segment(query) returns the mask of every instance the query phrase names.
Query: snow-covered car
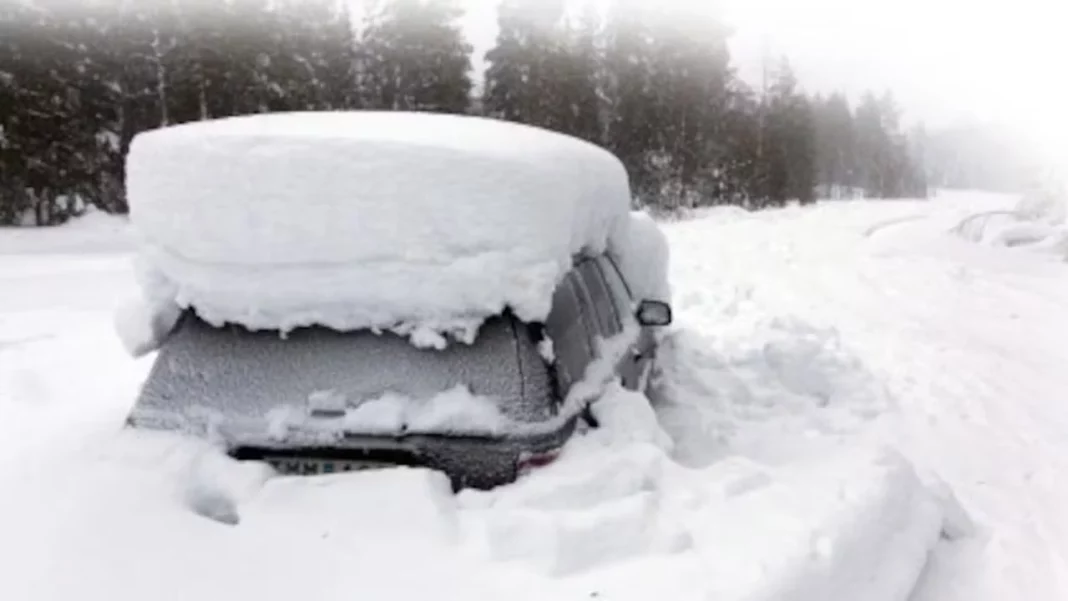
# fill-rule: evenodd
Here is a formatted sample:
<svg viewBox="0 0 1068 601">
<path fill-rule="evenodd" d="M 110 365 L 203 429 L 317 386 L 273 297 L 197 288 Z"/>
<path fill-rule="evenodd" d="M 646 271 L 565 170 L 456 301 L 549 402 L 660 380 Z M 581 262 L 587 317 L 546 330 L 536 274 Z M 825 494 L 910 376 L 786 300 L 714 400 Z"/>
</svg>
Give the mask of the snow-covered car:
<svg viewBox="0 0 1068 601">
<path fill-rule="evenodd" d="M 524 323 L 509 312 L 486 320 L 473 344 L 451 345 L 442 350 L 419 348 L 395 333 L 340 332 L 320 326 L 297 329 L 283 338 L 275 332 L 254 332 L 236 325 L 216 329 L 188 310 L 161 349 L 129 421 L 132 425 L 183 427 L 184 420 L 167 420 L 181 415 L 189 398 L 218 412 L 213 426 L 224 430 L 229 452 L 240 459 L 267 461 L 284 474 L 316 474 L 397 465 L 425 466 L 446 472 L 457 487 L 490 487 L 511 481 L 525 468 L 550 460 L 574 431 L 580 412 L 566 409 L 564 401 L 596 360 L 612 360 L 612 372 L 628 390 L 644 391 L 656 354 L 655 328 L 671 324 L 670 306 L 658 301 L 634 299 L 610 257 L 581 258 L 555 293 L 552 311 L 545 325 Z M 627 327 L 639 331 L 619 352 L 597 342 L 620 337 Z M 409 399 L 433 399 L 412 412 Z M 352 405 L 365 407 L 364 413 L 348 411 Z M 276 423 L 257 423 L 262 415 Z M 321 432 L 331 433 L 323 440 L 316 440 Z"/>
<path fill-rule="evenodd" d="M 554 458 L 611 379 L 643 392 L 654 368 L 659 330 L 671 323 L 666 239 L 648 216 L 630 212 L 625 170 L 608 152 L 578 140 L 529 127 L 476 118 L 388 113 L 313 113 L 245 117 L 166 128 L 137 137 L 127 164 L 132 221 L 143 241 L 138 267 L 145 298 L 119 323 L 134 352 L 159 351 L 128 422 L 135 427 L 183 431 L 216 440 L 238 459 L 266 461 L 285 474 L 316 474 L 400 465 L 424 466 L 445 472 L 456 487 L 488 488 L 514 480 L 524 469 Z"/>
</svg>

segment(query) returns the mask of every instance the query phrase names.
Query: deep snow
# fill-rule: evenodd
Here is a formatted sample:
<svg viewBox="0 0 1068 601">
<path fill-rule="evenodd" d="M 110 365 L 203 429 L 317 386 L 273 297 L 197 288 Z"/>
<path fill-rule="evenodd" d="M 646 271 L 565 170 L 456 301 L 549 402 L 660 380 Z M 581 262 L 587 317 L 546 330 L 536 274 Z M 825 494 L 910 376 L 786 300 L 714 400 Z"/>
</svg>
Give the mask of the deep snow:
<svg viewBox="0 0 1068 601">
<path fill-rule="evenodd" d="M 450 496 L 442 476 L 404 469 L 310 479 L 274 479 L 259 465 L 238 465 L 189 440 L 117 430 L 151 359 L 130 360 L 114 334 L 110 314 L 135 289 L 128 248 L 111 219 L 40 232 L 0 232 L 0 500 L 0 599 L 322 599 L 377 598 L 679 599 L 1052 600 L 1068 597 L 1068 483 L 1058 476 L 1068 468 L 1068 411 L 1064 407 L 1068 285 L 1061 256 L 977 243 L 960 235 L 957 226 L 971 214 L 1014 210 L 1015 198 L 956 193 L 931 202 L 837 203 L 756 214 L 723 209 L 668 227 L 677 323 L 668 337 L 655 414 L 643 398 L 614 388 L 596 410 L 604 428 L 573 440 L 558 463 L 497 491 Z"/>
</svg>

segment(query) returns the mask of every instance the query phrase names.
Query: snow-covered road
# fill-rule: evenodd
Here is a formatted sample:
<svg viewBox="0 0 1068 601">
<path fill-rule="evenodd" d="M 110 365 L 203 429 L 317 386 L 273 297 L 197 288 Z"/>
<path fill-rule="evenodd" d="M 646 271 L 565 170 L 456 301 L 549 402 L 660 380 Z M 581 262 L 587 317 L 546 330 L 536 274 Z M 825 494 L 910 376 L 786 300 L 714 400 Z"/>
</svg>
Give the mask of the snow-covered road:
<svg viewBox="0 0 1068 601">
<path fill-rule="evenodd" d="M 666 226 L 672 245 L 674 297 L 679 321 L 663 354 L 670 360 L 655 421 L 641 398 L 614 390 L 599 409 L 605 428 L 575 441 L 559 463 L 504 490 L 452 497 L 433 474 L 401 470 L 314 479 L 270 479 L 256 466 L 238 466 L 191 442 L 116 431 L 151 360 L 130 360 L 113 334 L 111 311 L 133 290 L 127 240 L 118 222 L 96 216 L 56 231 L 0 231 L 0 599 L 337 599 L 492 598 L 636 600 L 662 596 L 677 599 L 998 601 L 1068 599 L 1068 397 L 1068 265 L 1053 253 L 975 244 L 950 232 L 969 214 L 1012 208 L 1015 198 L 956 193 L 931 202 L 837 203 L 758 214 L 716 209 L 702 218 Z M 237 517 L 237 527 L 206 520 L 187 508 Z"/>
</svg>

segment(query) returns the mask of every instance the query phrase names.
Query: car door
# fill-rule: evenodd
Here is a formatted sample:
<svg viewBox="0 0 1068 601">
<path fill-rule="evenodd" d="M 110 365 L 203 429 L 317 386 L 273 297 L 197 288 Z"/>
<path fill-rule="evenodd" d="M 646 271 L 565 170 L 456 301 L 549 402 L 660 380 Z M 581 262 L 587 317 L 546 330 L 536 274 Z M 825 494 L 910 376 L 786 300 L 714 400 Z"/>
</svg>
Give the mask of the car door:
<svg viewBox="0 0 1068 601">
<path fill-rule="evenodd" d="M 610 256 L 606 254 L 596 260 L 597 267 L 603 278 L 611 298 L 611 302 L 619 318 L 622 328 L 638 328 L 639 332 L 637 339 L 619 365 L 619 371 L 625 387 L 632 390 L 643 391 L 655 358 L 656 343 L 653 333 L 649 328 L 642 327 L 638 324 L 635 314 L 638 299 L 633 298 L 630 289 L 617 266 Z"/>
<path fill-rule="evenodd" d="M 554 293 L 552 308 L 545 324 L 546 333 L 552 342 L 554 371 L 556 376 L 560 395 L 565 398 L 573 385 L 581 380 L 595 355 L 594 342 L 596 332 L 586 292 L 582 285 L 577 271 L 573 269 L 565 277 L 557 287 Z"/>
<path fill-rule="evenodd" d="M 597 337 L 607 340 L 618 336 L 623 330 L 621 315 L 617 310 L 607 283 L 600 267 L 595 259 L 585 259 L 575 267 L 589 308 L 588 313 L 592 316 L 591 325 L 595 328 Z"/>
<path fill-rule="evenodd" d="M 602 258 L 584 260 L 576 268 L 588 300 L 591 313 L 594 317 L 598 337 L 607 340 L 615 338 L 624 332 L 624 324 L 632 324 L 633 320 L 629 306 L 629 296 L 624 287 L 617 292 L 613 291 L 605 272 Z M 637 356 L 632 347 L 623 351 L 615 366 L 616 373 L 628 389 L 634 389 L 641 384 L 641 366 L 636 360 Z M 616 298 L 622 293 L 626 298 Z"/>
</svg>

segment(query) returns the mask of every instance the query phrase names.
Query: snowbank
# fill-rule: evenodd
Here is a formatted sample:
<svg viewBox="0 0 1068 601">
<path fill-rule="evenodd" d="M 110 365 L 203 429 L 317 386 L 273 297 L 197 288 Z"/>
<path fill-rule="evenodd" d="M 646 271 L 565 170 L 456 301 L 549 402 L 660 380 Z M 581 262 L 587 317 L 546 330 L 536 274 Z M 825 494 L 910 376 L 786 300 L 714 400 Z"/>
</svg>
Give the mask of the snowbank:
<svg viewBox="0 0 1068 601">
<path fill-rule="evenodd" d="M 762 599 L 782 601 L 822 599 L 906 600 L 943 530 L 943 508 L 899 455 L 880 447 L 852 446 L 834 448 L 777 466 L 734 455 L 703 469 L 685 469 L 668 459 L 662 434 L 643 397 L 617 388 L 594 408 L 602 427 L 575 441 L 556 464 L 510 486 L 491 492 L 466 492 L 459 498 L 473 548 L 487 561 L 504 562 L 599 592 L 604 598 L 643 599 L 660 596 L 682 599 Z"/>
<path fill-rule="evenodd" d="M 209 323 L 237 322 L 256 329 L 289 329 L 314 323 L 342 329 L 403 327 L 409 334 L 428 329 L 469 338 L 481 319 L 510 305 L 522 319 L 539 320 L 547 316 L 554 287 L 578 252 L 602 252 L 628 215 L 629 189 L 623 165 L 607 151 L 570 137 L 501 121 L 447 115 L 354 112 L 256 115 L 183 125 L 140 134 L 132 144 L 127 171 L 132 223 L 143 240 L 142 284 L 186 307 L 193 306 Z"/>
<path fill-rule="evenodd" d="M 0 255 L 13 254 L 77 254 L 81 256 L 129 252 L 136 246 L 131 234 L 128 219 L 122 216 L 110 215 L 91 206 L 86 208 L 84 213 L 57 227 L 8 227 L 0 229 Z"/>
<path fill-rule="evenodd" d="M 596 410 L 604 428 L 574 441 L 557 463 L 498 490 L 451 495 L 443 475 L 407 468 L 310 478 L 277 478 L 261 465 L 236 463 L 193 441 L 151 432 L 99 433 L 78 445 L 45 447 L 23 457 L 18 469 L 0 472 L 6 495 L 0 501 L 0 551 L 7 559 L 8 576 L 0 580 L 2 598 L 48 601 L 78 597 L 133 601 L 151 589 L 155 598 L 312 599 L 459 599 L 517 597 L 527 599 L 600 597 L 635 601 L 662 595 L 687 601 L 761 599 L 785 601 L 829 598 L 904 601 L 941 531 L 941 509 L 902 460 L 877 449 L 849 448 L 787 466 L 770 466 L 736 456 L 704 470 L 687 470 L 671 462 L 657 441 L 656 427 L 644 398 L 616 388 Z M 144 549 L 166 549 L 164 559 Z"/>
</svg>

